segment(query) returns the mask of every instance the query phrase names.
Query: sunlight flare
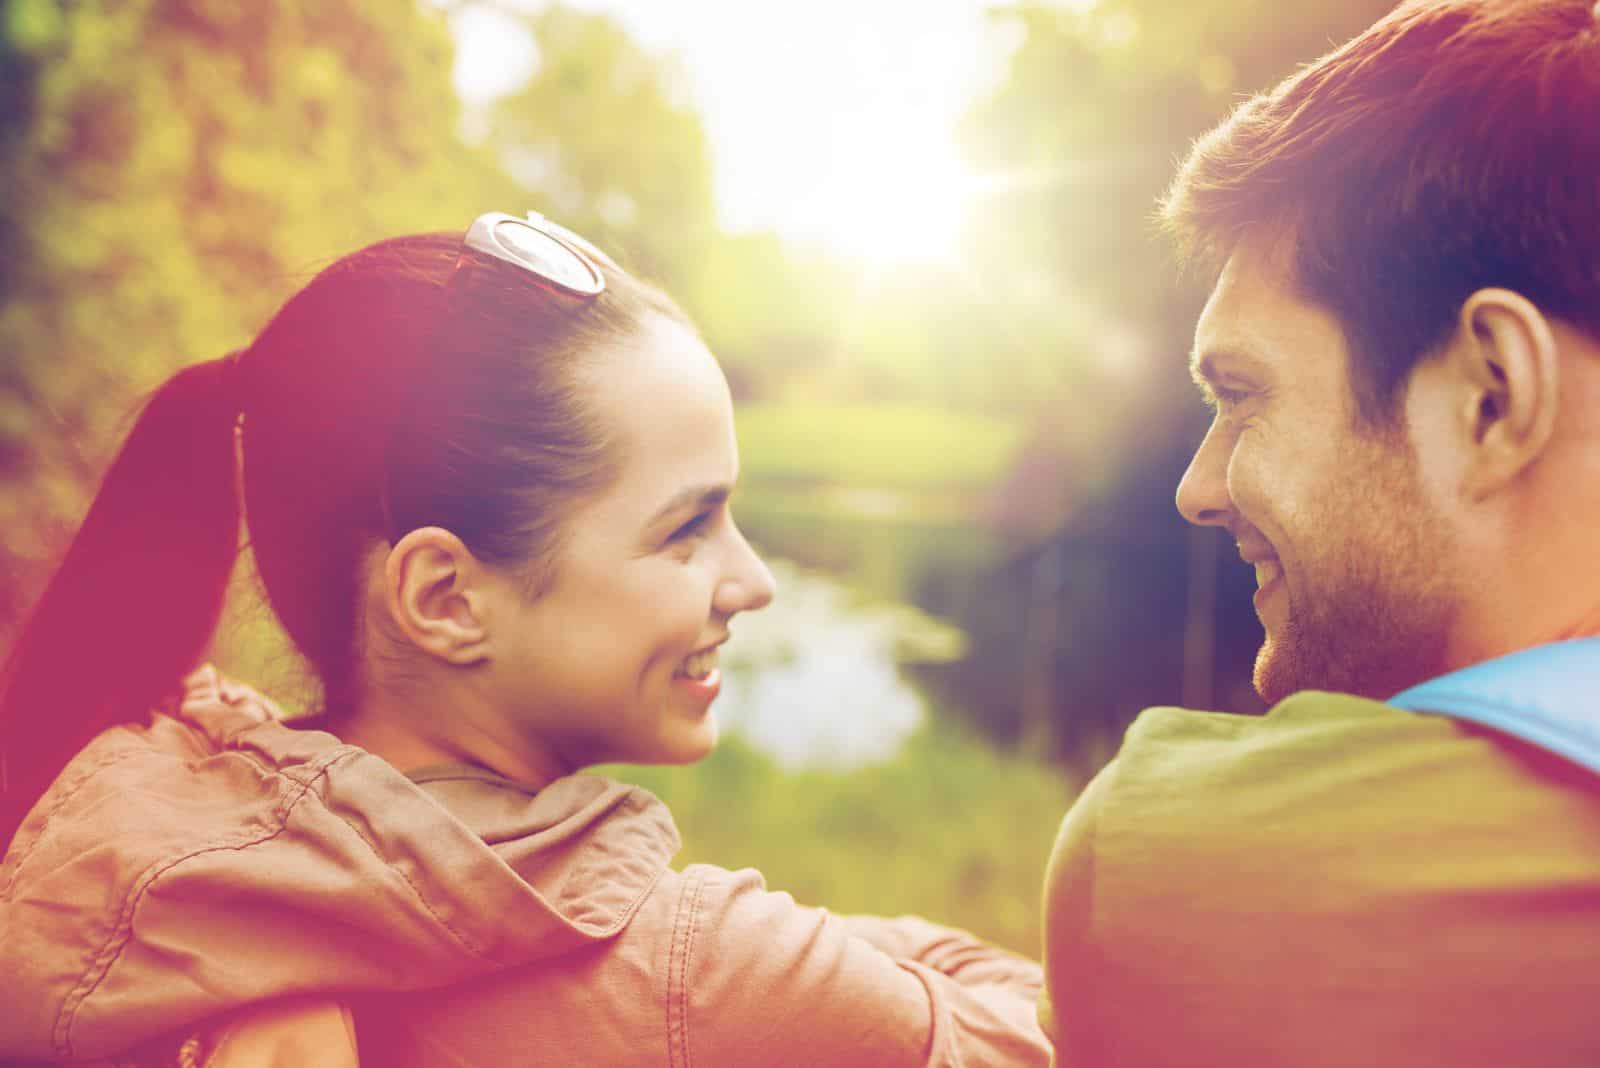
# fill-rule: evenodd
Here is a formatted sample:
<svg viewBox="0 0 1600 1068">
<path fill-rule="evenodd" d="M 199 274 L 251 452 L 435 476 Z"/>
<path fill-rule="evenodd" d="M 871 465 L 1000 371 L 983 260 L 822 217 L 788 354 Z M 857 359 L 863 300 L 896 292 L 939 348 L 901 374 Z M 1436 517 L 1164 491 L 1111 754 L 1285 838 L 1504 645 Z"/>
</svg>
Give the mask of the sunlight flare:
<svg viewBox="0 0 1600 1068">
<path fill-rule="evenodd" d="M 967 205 L 980 186 L 961 161 L 947 131 L 919 128 L 900 119 L 862 124 L 836 141 L 832 164 L 786 228 L 786 235 L 802 242 L 819 244 L 851 259 L 873 265 L 957 259 Z"/>
</svg>

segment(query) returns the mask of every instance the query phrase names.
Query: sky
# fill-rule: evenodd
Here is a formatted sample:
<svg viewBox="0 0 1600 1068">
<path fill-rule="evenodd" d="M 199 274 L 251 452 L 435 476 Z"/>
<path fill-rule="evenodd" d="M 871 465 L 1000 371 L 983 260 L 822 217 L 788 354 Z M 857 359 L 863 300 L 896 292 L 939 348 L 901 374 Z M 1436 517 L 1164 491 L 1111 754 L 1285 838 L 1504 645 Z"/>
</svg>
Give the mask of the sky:
<svg viewBox="0 0 1600 1068">
<path fill-rule="evenodd" d="M 719 223 L 728 231 L 771 229 L 794 241 L 819 243 L 849 252 L 892 246 L 911 253 L 932 254 L 959 229 L 949 206 L 961 203 L 966 176 L 954 140 L 955 126 L 976 96 L 997 82 L 1016 41 L 1006 24 L 985 17 L 986 0 L 808 0 L 804 3 L 725 0 L 569 0 L 575 7 L 613 15 L 650 52 L 676 54 L 713 151 Z M 458 48 L 455 86 L 467 102 L 483 101 L 509 90 L 536 60 L 536 50 L 490 7 L 460 6 L 452 22 Z M 538 9 L 539 0 L 513 0 L 513 6 Z"/>
</svg>

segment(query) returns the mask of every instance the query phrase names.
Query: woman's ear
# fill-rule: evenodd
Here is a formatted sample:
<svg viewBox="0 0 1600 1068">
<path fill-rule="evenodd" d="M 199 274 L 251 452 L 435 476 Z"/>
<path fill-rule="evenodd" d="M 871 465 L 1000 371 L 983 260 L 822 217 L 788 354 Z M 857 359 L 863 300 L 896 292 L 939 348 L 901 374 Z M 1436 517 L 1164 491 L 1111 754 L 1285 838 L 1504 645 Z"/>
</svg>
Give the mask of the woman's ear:
<svg viewBox="0 0 1600 1068">
<path fill-rule="evenodd" d="M 1466 487 L 1475 498 L 1484 498 L 1512 481 L 1543 453 L 1553 434 L 1560 401 L 1560 352 L 1549 322 L 1535 305 L 1515 292 L 1495 287 L 1476 291 L 1463 305 L 1447 357 L 1462 389 L 1458 413 L 1460 439 L 1467 450 Z"/>
<path fill-rule="evenodd" d="M 423 527 L 408 532 L 388 553 L 384 567 L 385 605 L 392 622 L 417 647 L 452 665 L 465 666 L 489 659 L 488 627 L 485 613 L 489 602 L 486 570 L 456 535 L 440 527 Z"/>
</svg>

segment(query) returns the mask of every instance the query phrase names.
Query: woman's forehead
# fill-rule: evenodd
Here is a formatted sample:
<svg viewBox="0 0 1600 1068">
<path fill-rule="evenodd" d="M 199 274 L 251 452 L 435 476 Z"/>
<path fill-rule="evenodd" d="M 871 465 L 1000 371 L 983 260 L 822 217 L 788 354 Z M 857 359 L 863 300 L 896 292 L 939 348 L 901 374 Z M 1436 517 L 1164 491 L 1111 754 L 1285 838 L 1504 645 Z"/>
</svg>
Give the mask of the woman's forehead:
<svg viewBox="0 0 1600 1068">
<path fill-rule="evenodd" d="M 692 331 L 667 317 L 658 317 L 624 347 L 592 366 L 585 379 L 593 407 L 618 461 L 617 489 L 624 493 L 647 493 L 653 500 L 636 502 L 652 511 L 689 486 L 730 483 L 737 472 L 737 449 L 733 434 L 733 412 L 727 383 L 714 357 Z"/>
</svg>

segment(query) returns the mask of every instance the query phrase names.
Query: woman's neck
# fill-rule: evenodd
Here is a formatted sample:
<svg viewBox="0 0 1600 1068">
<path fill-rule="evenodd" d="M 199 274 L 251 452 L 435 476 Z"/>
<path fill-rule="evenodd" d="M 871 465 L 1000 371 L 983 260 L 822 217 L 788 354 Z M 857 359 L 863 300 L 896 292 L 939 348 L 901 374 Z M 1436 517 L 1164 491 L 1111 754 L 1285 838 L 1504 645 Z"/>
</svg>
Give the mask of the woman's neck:
<svg viewBox="0 0 1600 1068">
<path fill-rule="evenodd" d="M 537 740 L 523 738 L 507 739 L 478 726 L 496 720 L 475 715 L 475 709 L 461 707 L 454 702 L 428 702 L 428 708 L 420 713 L 413 702 L 402 706 L 379 699 L 367 702 L 353 714 L 339 722 L 334 731 L 343 741 L 377 755 L 404 773 L 439 764 L 468 764 L 484 768 L 537 790 L 576 770 L 550 747 Z"/>
</svg>

